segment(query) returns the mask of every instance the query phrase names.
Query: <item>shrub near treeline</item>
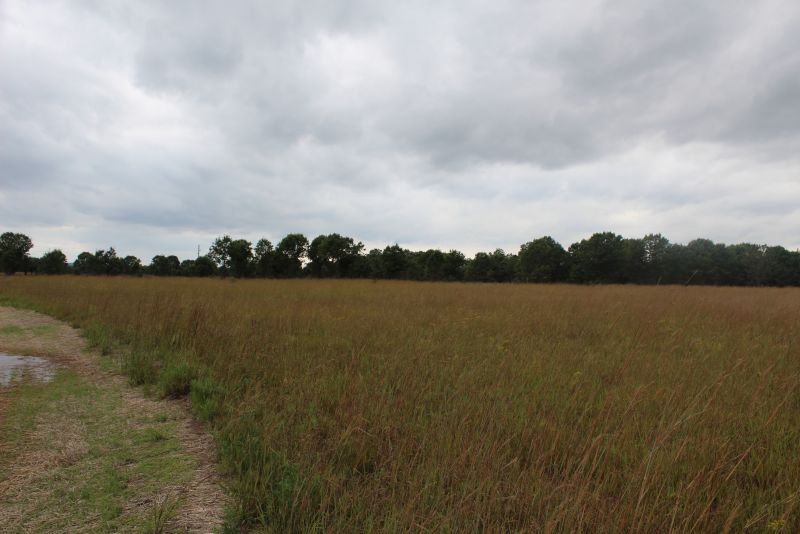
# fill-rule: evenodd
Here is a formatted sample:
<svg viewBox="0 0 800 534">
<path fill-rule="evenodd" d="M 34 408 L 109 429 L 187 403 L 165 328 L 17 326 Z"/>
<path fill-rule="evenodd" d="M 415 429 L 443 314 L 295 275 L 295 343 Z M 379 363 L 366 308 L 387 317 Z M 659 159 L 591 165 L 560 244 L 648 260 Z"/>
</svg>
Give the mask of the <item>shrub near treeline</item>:
<svg viewBox="0 0 800 534">
<path fill-rule="evenodd" d="M 206 255 L 182 261 L 175 255 L 155 255 L 147 267 L 135 256 L 119 257 L 114 248 L 81 253 L 70 266 L 61 250 L 50 251 L 40 258 L 29 258 L 30 239 L 21 234 L 4 233 L 0 239 L 0 261 L 5 272 L 21 271 L 48 274 L 74 273 L 103 275 L 216 276 L 279 278 L 354 278 L 492 282 L 681 284 L 755 286 L 800 286 L 800 252 L 787 250 L 783 247 L 749 244 L 727 245 L 698 238 L 685 245 L 671 243 L 661 235 L 650 234 L 640 239 L 625 238 L 610 232 L 595 234 L 565 249 L 551 237 L 542 237 L 522 245 L 516 255 L 500 250 L 480 252 L 470 259 L 456 249 L 446 252 L 439 250 L 413 251 L 394 245 L 365 252 L 363 243 L 339 234 L 320 235 L 311 241 L 301 234 L 289 234 L 274 246 L 268 239 L 261 239 L 253 246 L 250 241 L 224 236 L 216 239 Z"/>
<path fill-rule="evenodd" d="M 229 526 L 250 525 L 271 532 L 800 532 L 800 465 L 796 448 L 800 440 L 800 289 L 750 288 L 462 284 L 343 280 L 240 280 L 77 276 L 0 278 L 0 300 L 35 307 L 81 326 L 98 345 L 122 354 L 129 379 L 165 396 L 188 395 L 197 415 L 212 424 L 236 504 L 230 512 Z"/>
</svg>

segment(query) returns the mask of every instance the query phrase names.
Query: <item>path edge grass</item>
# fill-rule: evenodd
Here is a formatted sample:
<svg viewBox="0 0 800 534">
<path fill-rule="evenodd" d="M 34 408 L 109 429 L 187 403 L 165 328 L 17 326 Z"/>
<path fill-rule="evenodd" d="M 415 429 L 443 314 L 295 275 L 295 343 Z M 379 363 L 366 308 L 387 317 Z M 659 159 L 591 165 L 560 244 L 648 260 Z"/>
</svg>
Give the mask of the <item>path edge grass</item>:
<svg viewBox="0 0 800 534">
<path fill-rule="evenodd" d="M 130 387 L 140 388 L 144 395 L 151 398 L 177 400 L 186 399 L 189 415 L 199 422 L 213 439 L 217 449 L 216 462 L 223 476 L 223 488 L 228 495 L 234 497 L 224 508 L 221 529 L 222 534 L 238 533 L 258 522 L 251 510 L 258 509 L 246 496 L 245 485 L 236 480 L 243 474 L 241 458 L 237 458 L 237 452 L 241 452 L 242 443 L 231 430 L 226 431 L 215 423 L 220 412 L 222 390 L 204 370 L 190 364 L 162 346 L 149 349 L 136 349 L 129 341 L 116 336 L 106 327 L 96 321 L 65 316 L 49 306 L 24 299 L 0 294 L 0 306 L 40 313 L 66 323 L 77 331 L 87 343 L 87 347 L 100 355 L 98 363 L 101 367 L 125 376 Z"/>
</svg>

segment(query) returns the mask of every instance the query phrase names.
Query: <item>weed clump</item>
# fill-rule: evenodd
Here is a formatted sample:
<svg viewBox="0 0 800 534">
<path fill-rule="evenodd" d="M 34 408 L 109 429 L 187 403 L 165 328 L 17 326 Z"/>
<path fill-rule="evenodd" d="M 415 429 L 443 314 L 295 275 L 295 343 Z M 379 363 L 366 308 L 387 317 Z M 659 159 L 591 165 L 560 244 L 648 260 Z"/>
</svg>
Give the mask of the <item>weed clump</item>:
<svg viewBox="0 0 800 534">
<path fill-rule="evenodd" d="M 189 396 L 193 410 L 196 415 L 201 421 L 206 422 L 210 421 L 217 416 L 221 404 L 222 390 L 208 377 L 191 380 L 189 391 Z"/>
<path fill-rule="evenodd" d="M 308 530 L 309 518 L 299 516 L 296 512 L 300 505 L 306 509 L 319 509 L 321 498 L 321 482 L 319 478 L 303 471 L 301 467 L 294 463 L 283 453 L 270 449 L 263 441 L 254 421 L 243 426 L 223 431 L 220 437 L 220 452 L 227 465 L 235 475 L 231 488 L 238 506 L 228 511 L 226 523 L 250 526 L 259 526 L 275 532 L 297 532 Z"/>
<path fill-rule="evenodd" d="M 179 363 L 175 364 L 169 364 L 162 370 L 158 379 L 158 385 L 159 393 L 162 398 L 179 398 L 188 395 L 190 391 L 192 381 L 195 375 L 194 370 L 186 363 Z"/>
<path fill-rule="evenodd" d="M 131 351 L 123 356 L 122 371 L 127 376 L 130 384 L 136 386 L 152 384 L 156 383 L 158 375 L 158 370 L 156 357 L 152 352 L 142 351 Z"/>
</svg>

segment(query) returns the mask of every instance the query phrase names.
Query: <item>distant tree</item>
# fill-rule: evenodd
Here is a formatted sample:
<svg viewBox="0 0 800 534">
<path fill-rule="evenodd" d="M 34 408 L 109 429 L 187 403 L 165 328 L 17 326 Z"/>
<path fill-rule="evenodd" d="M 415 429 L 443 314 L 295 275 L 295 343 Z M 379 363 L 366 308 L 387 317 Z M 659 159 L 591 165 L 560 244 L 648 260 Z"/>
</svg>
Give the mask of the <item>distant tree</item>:
<svg viewBox="0 0 800 534">
<path fill-rule="evenodd" d="M 396 244 L 394 245 L 385 247 L 380 256 L 380 262 L 381 266 L 380 271 L 385 278 L 396 279 L 407 279 L 409 267 L 410 252 Z"/>
<path fill-rule="evenodd" d="M 306 258 L 309 244 L 308 240 L 304 235 L 297 233 L 292 233 L 284 237 L 278 244 L 275 250 L 276 254 L 276 271 L 278 275 L 288 277 L 297 277 L 302 274 L 303 260 Z"/>
<path fill-rule="evenodd" d="M 710 284 L 714 280 L 715 268 L 713 263 L 714 249 L 715 245 L 712 240 L 700 238 L 690 241 L 686 247 L 686 256 L 684 260 L 690 274 L 684 283 L 688 284 L 692 283 L 697 284 Z"/>
<path fill-rule="evenodd" d="M 444 262 L 442 266 L 442 271 L 443 279 L 449 281 L 459 281 L 464 279 L 464 272 L 466 263 L 466 259 L 463 253 L 457 250 L 451 250 L 444 254 Z"/>
<path fill-rule="evenodd" d="M 321 235 L 312 240 L 308 247 L 307 255 L 309 260 L 308 269 L 313 276 L 322 277 L 346 277 L 353 276 L 351 269 L 356 262 L 363 249 L 363 244 L 354 242 L 353 238 L 334 233 L 327 235 Z"/>
<path fill-rule="evenodd" d="M 224 276 L 228 276 L 230 269 L 230 247 L 233 240 L 229 235 L 225 235 L 214 240 L 208 252 L 208 257 L 213 261 L 214 261 L 219 271 Z"/>
<path fill-rule="evenodd" d="M 490 255 L 485 252 L 478 252 L 471 260 L 467 262 L 465 273 L 465 280 L 473 282 L 487 282 L 494 281 L 492 271 L 492 263 Z"/>
<path fill-rule="evenodd" d="M 136 276 L 142 274 L 143 268 L 141 261 L 138 257 L 129 255 L 122 258 L 123 268 L 123 274 Z"/>
<path fill-rule="evenodd" d="M 44 254 L 40 259 L 38 265 L 38 272 L 45 274 L 63 274 L 68 272 L 69 268 L 65 254 L 59 249 L 55 249 Z"/>
<path fill-rule="evenodd" d="M 445 255 L 441 250 L 435 249 L 430 249 L 419 254 L 418 259 L 419 269 L 419 278 L 423 280 L 432 281 L 445 280 Z"/>
<path fill-rule="evenodd" d="M 190 276 L 207 277 L 216 275 L 217 267 L 214 261 L 208 256 L 199 256 L 195 261 L 194 259 L 193 274 Z"/>
<path fill-rule="evenodd" d="M 734 285 L 760 286 L 764 285 L 767 274 L 765 256 L 767 246 L 748 243 L 727 246 L 727 254 L 730 261 L 730 268 L 726 274 L 728 278 L 727 283 Z"/>
<path fill-rule="evenodd" d="M 435 281 L 444 280 L 462 280 L 492 282 L 528 281 L 533 282 L 569 281 L 579 283 L 643 283 L 772 286 L 800 286 L 800 251 L 789 251 L 782 247 L 745 243 L 728 245 L 701 238 L 684 245 L 671 243 L 662 234 L 649 234 L 641 238 L 624 238 L 611 232 L 602 232 L 574 244 L 566 251 L 549 235 L 523 244 L 517 256 L 498 249 L 493 252 L 479 252 L 470 260 L 457 250 L 447 252 L 437 249 L 411 251 L 396 244 L 364 253 L 362 243 L 336 233 L 320 235 L 310 242 L 301 233 L 288 234 L 274 247 L 268 239 L 260 239 L 254 247 L 245 239 L 233 239 L 228 235 L 218 237 L 212 244 L 207 255 L 182 262 L 175 256 L 156 255 L 145 269 L 135 256 L 119 257 L 113 247 L 79 254 L 71 266 L 76 274 L 106 275 L 151 273 L 160 276 L 210 276 L 214 275 L 298 277 L 307 274 L 320 277 L 364 277 Z M 8 232 L 0 235 L 0 267 L 5 273 L 30 272 L 53 274 L 69 272 L 70 267 L 62 250 L 52 250 L 37 258 L 28 255 L 33 243 L 25 235 Z"/>
<path fill-rule="evenodd" d="M 231 273 L 234 277 L 240 278 L 248 275 L 253 255 L 251 242 L 243 239 L 232 240 L 229 246 L 230 265 Z"/>
<path fill-rule="evenodd" d="M 568 254 L 559 243 L 549 236 L 545 236 L 524 244 L 520 247 L 519 258 L 519 278 L 524 281 L 533 282 L 554 282 L 561 281 L 565 278 L 568 258 Z"/>
<path fill-rule="evenodd" d="M 15 272 L 27 270 L 28 266 L 26 262 L 30 249 L 34 246 L 31 240 L 26 234 L 7 232 L 0 235 L 0 268 L 8 275 L 13 275 Z"/>
<path fill-rule="evenodd" d="M 670 282 L 668 259 L 668 255 L 671 247 L 669 240 L 660 234 L 647 234 L 642 239 L 644 269 L 643 278 L 643 282 L 650 283 Z"/>
<path fill-rule="evenodd" d="M 353 262 L 349 267 L 349 276 L 353 278 L 368 278 L 373 277 L 371 266 L 371 262 L 368 254 L 361 253 L 354 258 Z"/>
<path fill-rule="evenodd" d="M 99 270 L 100 271 L 94 274 L 115 275 L 122 274 L 124 270 L 125 266 L 122 258 L 119 258 L 113 246 L 107 250 L 97 250 L 95 253 L 96 264 Z"/>
<path fill-rule="evenodd" d="M 310 241 L 307 254 L 309 262 L 307 266 L 307 269 L 310 274 L 315 277 L 330 276 L 330 270 L 327 256 L 323 250 L 327 236 L 323 235 L 320 235 Z"/>
<path fill-rule="evenodd" d="M 623 238 L 611 232 L 594 233 L 589 239 L 583 240 L 570 246 L 569 251 L 571 258 L 571 266 L 570 279 L 575 282 L 586 283 L 619 283 L 624 281 L 623 267 L 624 263 L 624 251 Z"/>
<path fill-rule="evenodd" d="M 708 239 L 695 239 L 686 245 L 684 259 L 684 264 L 689 272 L 689 277 L 682 283 L 698 285 L 715 285 L 732 284 L 733 263 L 731 253 L 724 244 L 716 244 Z"/>
<path fill-rule="evenodd" d="M 94 255 L 88 251 L 84 251 L 78 255 L 76 259 L 73 263 L 73 270 L 76 274 L 85 275 L 98 274 L 99 269 L 97 261 Z"/>
<path fill-rule="evenodd" d="M 273 245 L 268 239 L 262 237 L 256 244 L 254 250 L 254 257 L 255 275 L 262 277 L 272 277 L 276 275 L 277 262 Z"/>
<path fill-rule="evenodd" d="M 23 263 L 23 271 L 25 275 L 36 273 L 38 271 L 38 267 L 40 262 L 40 258 L 30 256 L 26 256 Z"/>
<path fill-rule="evenodd" d="M 148 268 L 149 273 L 156 276 L 175 276 L 180 274 L 180 261 L 178 257 L 173 255 L 167 256 L 161 255 L 157 255 L 152 258 L 151 263 Z"/>
<path fill-rule="evenodd" d="M 114 248 L 110 247 L 108 250 L 98 249 L 94 254 L 87 252 L 82 252 L 78 256 L 73 264 L 73 269 L 76 274 L 91 275 L 112 275 L 121 274 L 124 270 L 124 263 L 122 259 L 118 257 Z"/>
<path fill-rule="evenodd" d="M 617 281 L 625 283 L 643 283 L 647 277 L 647 254 L 643 239 L 628 238 L 622 240 L 622 261 L 621 270 Z"/>
<path fill-rule="evenodd" d="M 367 254 L 363 262 L 364 266 L 364 272 L 367 272 L 366 277 L 375 279 L 386 278 L 385 268 L 383 260 L 383 252 L 379 249 L 371 249 Z"/>
<path fill-rule="evenodd" d="M 196 266 L 196 260 L 187 259 L 180 262 L 179 270 L 180 276 L 186 276 L 188 277 L 195 276 Z"/>
<path fill-rule="evenodd" d="M 427 266 L 425 261 L 428 256 L 426 252 L 419 251 L 406 250 L 407 265 L 407 269 L 405 274 L 405 278 L 411 280 L 425 280 L 425 271 Z"/>
<path fill-rule="evenodd" d="M 778 286 L 800 285 L 800 253 L 795 252 L 791 252 L 780 246 L 773 246 L 766 249 L 764 253 L 764 281 L 765 285 Z"/>
<path fill-rule="evenodd" d="M 491 253 L 479 252 L 475 256 L 466 266 L 465 279 L 470 281 L 489 282 L 509 282 L 514 280 L 517 269 L 517 265 L 518 259 L 516 255 L 506 253 L 501 249 L 497 249 Z"/>
</svg>

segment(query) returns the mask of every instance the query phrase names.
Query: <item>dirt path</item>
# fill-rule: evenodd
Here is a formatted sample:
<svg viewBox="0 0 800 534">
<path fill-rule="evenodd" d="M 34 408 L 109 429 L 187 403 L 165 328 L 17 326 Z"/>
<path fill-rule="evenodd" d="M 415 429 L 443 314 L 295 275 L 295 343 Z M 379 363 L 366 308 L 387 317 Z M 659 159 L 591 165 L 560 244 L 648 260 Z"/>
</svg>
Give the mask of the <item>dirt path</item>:
<svg viewBox="0 0 800 534">
<path fill-rule="evenodd" d="M 34 312 L 0 307 L 0 351 L 12 354 L 44 356 L 60 368 L 53 382 L 46 384 L 25 383 L 9 388 L 0 388 L 0 529 L 4 532 L 165 532 L 169 531 L 214 532 L 220 525 L 226 500 L 215 464 L 216 452 L 212 439 L 190 415 L 185 402 L 148 399 L 112 369 L 111 360 L 88 350 L 78 331 L 63 323 Z"/>
</svg>

